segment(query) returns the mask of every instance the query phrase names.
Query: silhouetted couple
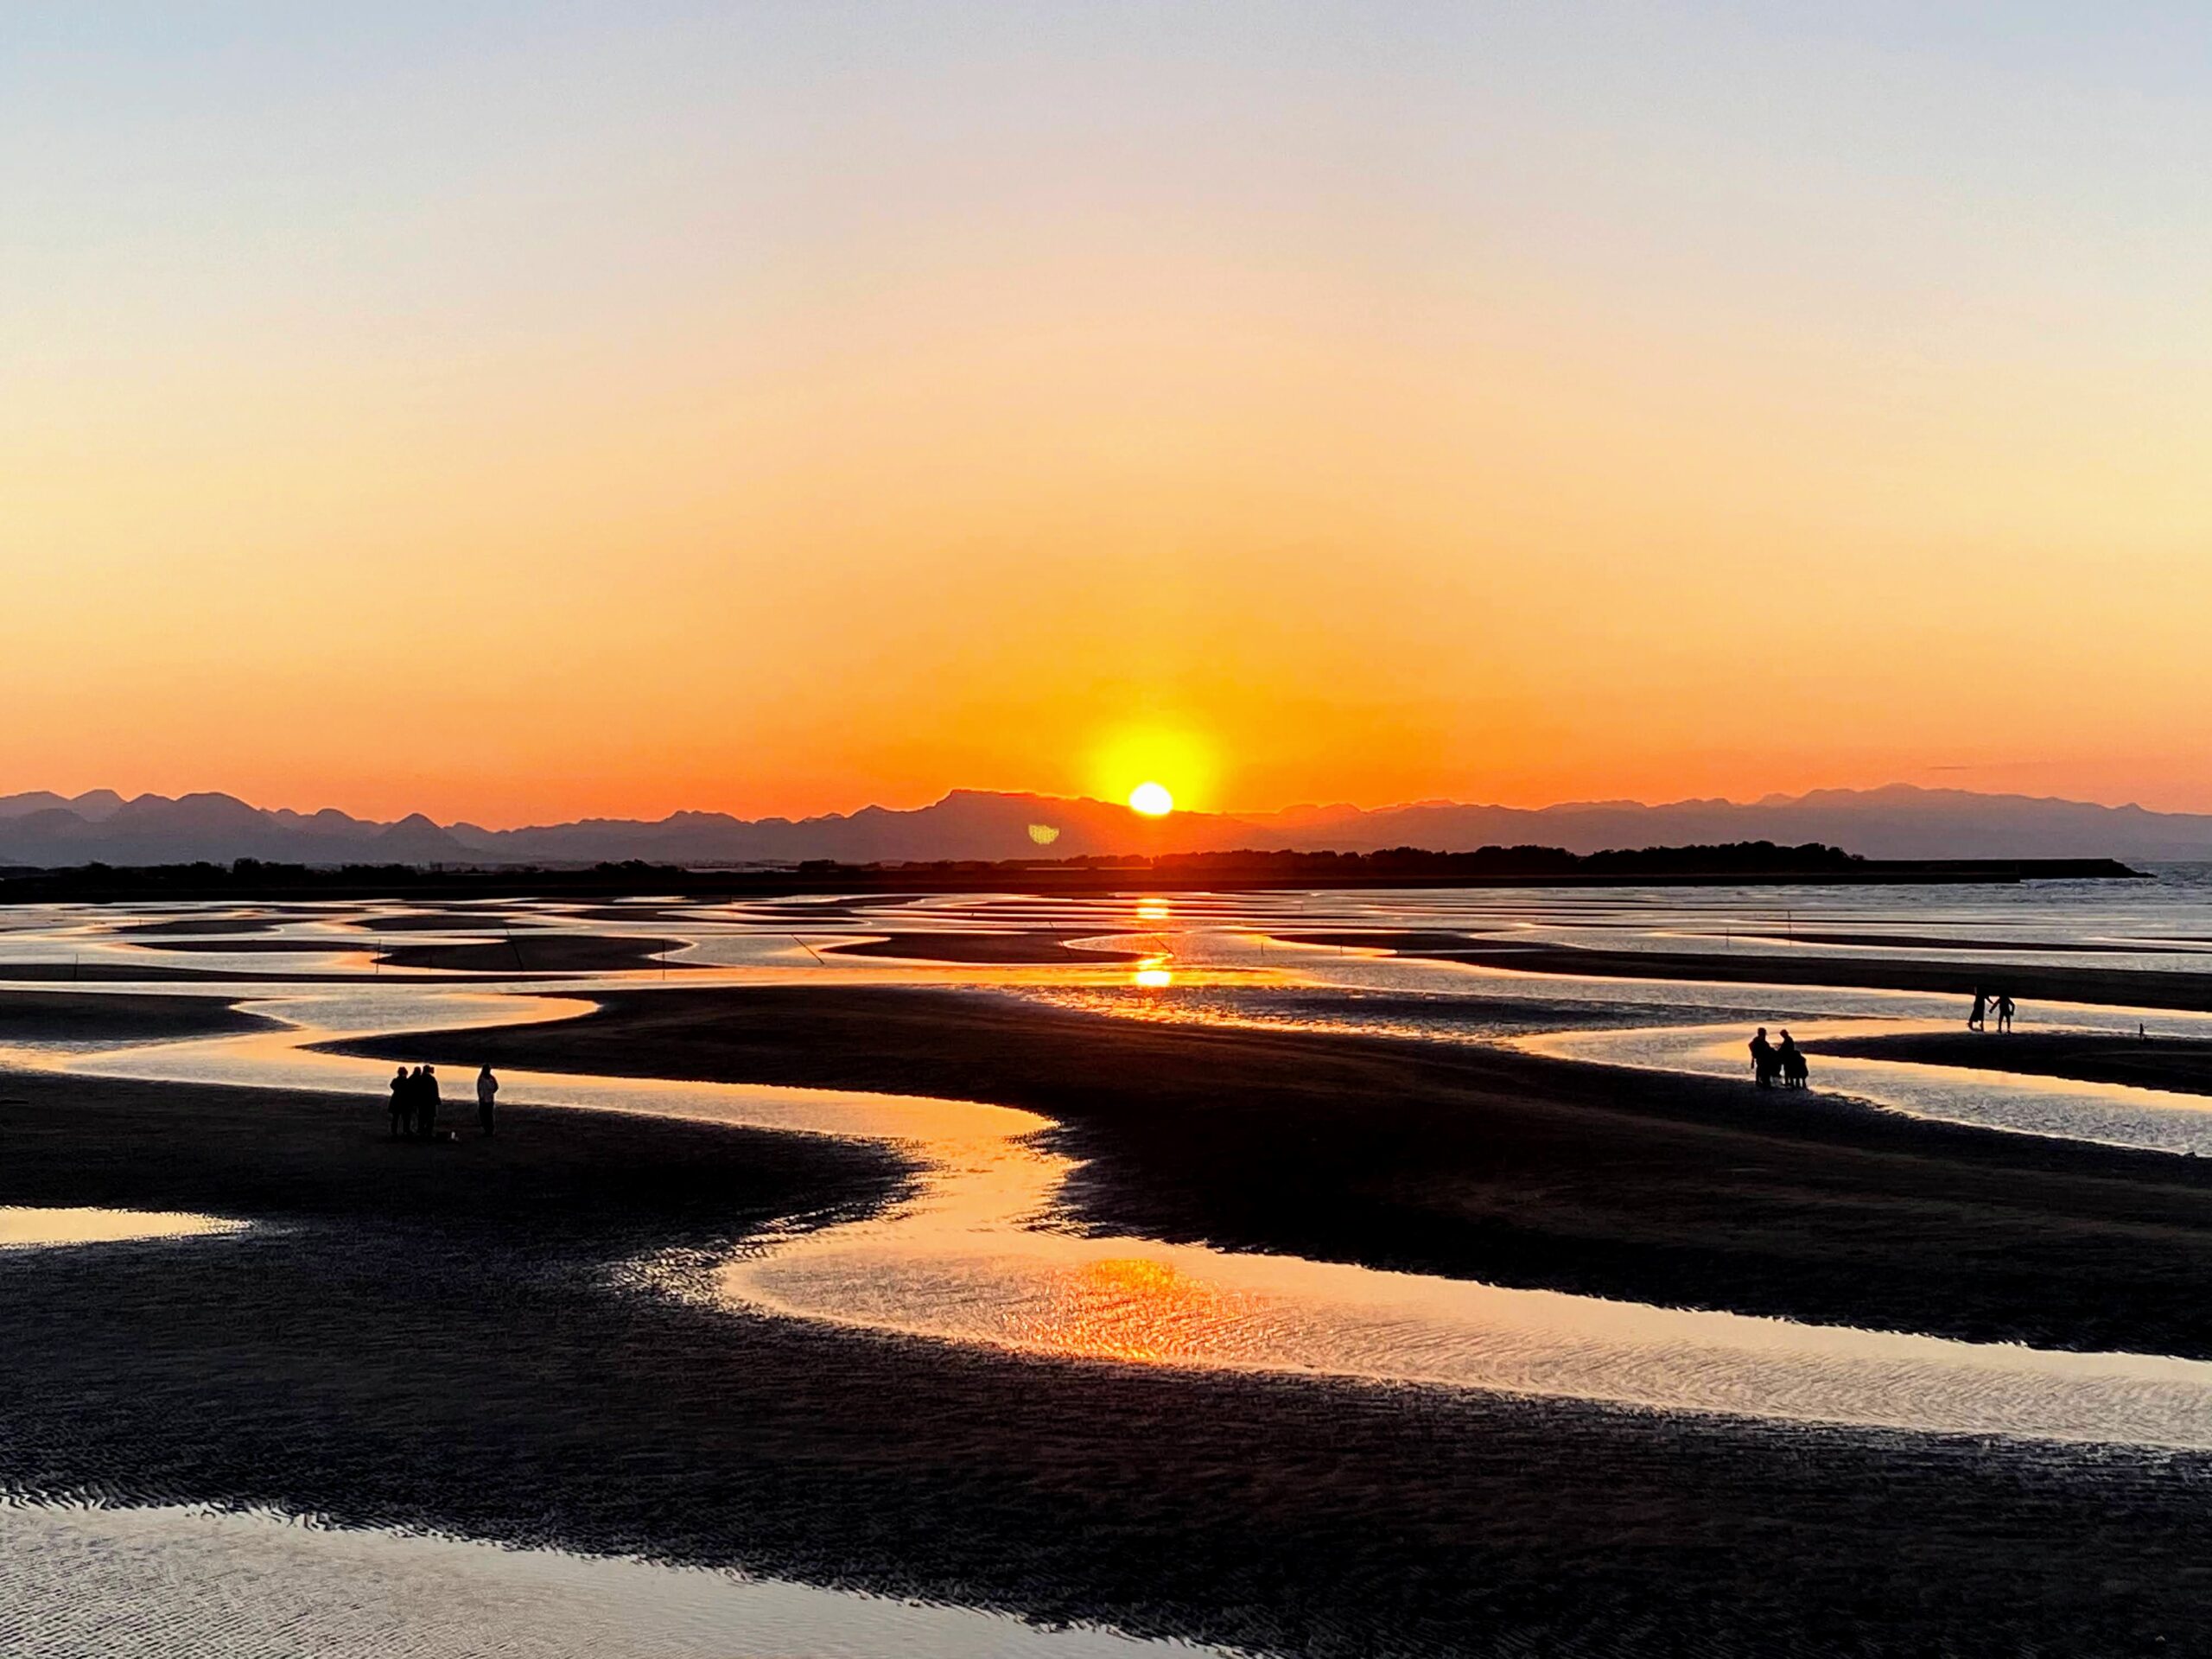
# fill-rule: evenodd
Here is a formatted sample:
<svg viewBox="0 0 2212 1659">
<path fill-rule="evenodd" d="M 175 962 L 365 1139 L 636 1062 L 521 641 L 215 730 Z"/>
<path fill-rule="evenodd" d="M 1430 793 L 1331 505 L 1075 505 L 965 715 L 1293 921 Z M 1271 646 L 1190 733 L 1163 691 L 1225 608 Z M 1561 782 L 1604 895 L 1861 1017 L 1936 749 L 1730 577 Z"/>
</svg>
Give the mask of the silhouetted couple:
<svg viewBox="0 0 2212 1659">
<path fill-rule="evenodd" d="M 1806 1058 L 1786 1028 L 1781 1032 L 1779 1046 L 1769 1042 L 1765 1027 L 1759 1027 L 1749 1046 L 1757 1087 L 1767 1088 L 1775 1086 L 1778 1078 L 1783 1087 L 1802 1088 L 1808 1086 L 1808 1072 Z"/>
<path fill-rule="evenodd" d="M 1987 1016 L 1993 1010 L 1997 1017 L 1999 1033 L 2009 1033 L 2012 1028 L 2015 1009 L 2013 1000 L 2006 994 L 1986 995 L 1976 987 L 1967 1021 L 1967 1029 L 1975 1032 L 1986 1031 Z"/>
<path fill-rule="evenodd" d="M 441 1093 L 434 1066 L 422 1065 L 410 1070 L 402 1065 L 391 1081 L 391 1130 L 392 1138 L 436 1139 Z M 487 1064 L 480 1069 L 476 1082 L 479 1123 L 483 1135 L 491 1136 L 495 1131 L 494 1102 L 499 1084 Z"/>
</svg>

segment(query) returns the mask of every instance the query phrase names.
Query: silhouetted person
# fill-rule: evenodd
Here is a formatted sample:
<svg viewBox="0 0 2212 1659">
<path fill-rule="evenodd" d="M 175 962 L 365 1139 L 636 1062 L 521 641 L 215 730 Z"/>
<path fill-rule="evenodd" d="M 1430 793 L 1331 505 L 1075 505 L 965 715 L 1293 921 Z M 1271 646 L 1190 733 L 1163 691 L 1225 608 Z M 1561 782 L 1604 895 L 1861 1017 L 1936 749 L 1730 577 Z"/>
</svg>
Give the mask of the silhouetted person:
<svg viewBox="0 0 2212 1659">
<path fill-rule="evenodd" d="M 1999 993 L 1995 999 L 1994 1004 L 1999 1033 L 2011 1033 L 2016 1006 L 2008 994 Z"/>
<path fill-rule="evenodd" d="M 1804 1056 L 1786 1028 L 1781 1032 L 1779 1046 L 1776 1056 L 1785 1087 L 1804 1087 L 1808 1080 L 1808 1065 Z"/>
<path fill-rule="evenodd" d="M 499 1084 L 487 1063 L 480 1068 L 476 1082 L 476 1090 L 479 1118 L 482 1134 L 488 1137 L 494 1134 L 494 1103 Z"/>
<path fill-rule="evenodd" d="M 406 1066 L 398 1067 L 390 1084 L 390 1120 L 391 1138 L 400 1138 L 411 1132 L 411 1080 Z"/>
<path fill-rule="evenodd" d="M 435 1140 L 436 1134 L 436 1123 L 440 1103 L 440 1090 L 434 1067 L 427 1065 L 421 1068 L 420 1094 L 417 1103 L 420 1133 L 424 1140 Z"/>
<path fill-rule="evenodd" d="M 1980 1032 L 1985 1031 L 1987 999 L 1984 992 L 1978 987 L 1974 989 L 1972 1005 L 1967 1024 L 1969 1031 Z"/>
<path fill-rule="evenodd" d="M 1757 1087 L 1771 1087 L 1777 1063 L 1776 1052 L 1767 1037 L 1766 1028 L 1761 1027 L 1749 1046 Z"/>
</svg>

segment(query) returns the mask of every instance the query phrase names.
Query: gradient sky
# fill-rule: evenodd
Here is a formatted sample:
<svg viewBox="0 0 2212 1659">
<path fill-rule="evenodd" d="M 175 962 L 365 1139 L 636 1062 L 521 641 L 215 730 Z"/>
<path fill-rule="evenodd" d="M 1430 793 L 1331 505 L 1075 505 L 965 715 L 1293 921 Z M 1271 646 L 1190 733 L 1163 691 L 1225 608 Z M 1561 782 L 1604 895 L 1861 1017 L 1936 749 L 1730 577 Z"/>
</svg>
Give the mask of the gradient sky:
<svg viewBox="0 0 2212 1659">
<path fill-rule="evenodd" d="M 696 807 L 785 814 L 925 802 L 952 785 L 1116 793 L 1157 772 L 1190 804 L 1256 810 L 1301 800 L 1656 798 L 1903 780 L 2212 809 L 2212 14 L 2190 5 L 1017 3 L 474 4 L 10 6 L 0 23 L 0 788 L 226 789 L 263 804 L 513 822 Z"/>
</svg>

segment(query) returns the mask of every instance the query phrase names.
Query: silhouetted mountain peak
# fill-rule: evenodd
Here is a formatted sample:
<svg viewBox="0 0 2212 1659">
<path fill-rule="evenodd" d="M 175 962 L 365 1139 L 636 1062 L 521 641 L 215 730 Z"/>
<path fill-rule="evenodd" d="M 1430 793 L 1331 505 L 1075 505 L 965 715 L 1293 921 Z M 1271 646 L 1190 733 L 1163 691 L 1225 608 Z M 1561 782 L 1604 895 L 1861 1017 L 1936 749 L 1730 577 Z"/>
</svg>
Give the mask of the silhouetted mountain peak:
<svg viewBox="0 0 2212 1659">
<path fill-rule="evenodd" d="M 32 864 L 226 861 L 242 856 L 317 864 L 363 857 L 391 861 L 585 863 L 631 859 L 694 865 L 794 862 L 812 857 L 869 862 L 1052 855 L 1268 849 L 1366 851 L 1406 845 L 1460 852 L 1491 845 L 1553 845 L 1574 852 L 1768 839 L 1786 846 L 1821 841 L 1875 858 L 2104 856 L 2138 860 L 2212 859 L 2212 817 L 1902 784 L 1869 790 L 1822 790 L 1738 804 L 1707 797 L 1652 805 L 1630 801 L 1584 801 L 1534 809 L 1427 801 L 1378 809 L 1302 805 L 1278 813 L 1230 815 L 1192 811 L 1143 819 L 1119 803 L 1020 791 L 953 789 L 927 806 L 747 820 L 721 811 L 677 810 L 653 822 L 601 817 L 498 831 L 465 822 L 443 828 L 419 811 L 387 824 L 353 817 L 336 809 L 262 810 L 219 791 L 122 799 L 109 791 L 91 791 L 72 802 L 48 791 L 0 798 L 0 861 Z"/>
<path fill-rule="evenodd" d="M 36 813 L 59 810 L 68 810 L 71 804 L 64 798 L 52 791 L 41 790 L 0 797 L 0 819 L 22 817 Z"/>
<path fill-rule="evenodd" d="M 136 826 L 151 822 L 190 828 L 266 828 L 270 817 L 233 796 L 214 791 L 200 791 L 173 799 L 157 795 L 143 795 L 127 803 L 111 817 L 110 823 Z"/>
<path fill-rule="evenodd" d="M 472 850 L 426 816 L 417 811 L 378 830 L 371 838 L 366 849 L 368 855 L 378 860 L 407 862 L 442 862 L 467 860 Z"/>
</svg>

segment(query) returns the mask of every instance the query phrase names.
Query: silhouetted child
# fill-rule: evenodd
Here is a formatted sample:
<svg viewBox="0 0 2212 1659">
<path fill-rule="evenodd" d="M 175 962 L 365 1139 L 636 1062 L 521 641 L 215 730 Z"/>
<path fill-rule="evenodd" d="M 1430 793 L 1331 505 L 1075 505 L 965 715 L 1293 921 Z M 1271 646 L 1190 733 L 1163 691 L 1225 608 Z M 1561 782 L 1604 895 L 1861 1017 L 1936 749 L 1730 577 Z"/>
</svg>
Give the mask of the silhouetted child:
<svg viewBox="0 0 2212 1659">
<path fill-rule="evenodd" d="M 494 1134 L 494 1098 L 500 1084 L 487 1063 L 480 1068 L 476 1082 L 476 1090 L 480 1129 L 485 1137 Z"/>
<path fill-rule="evenodd" d="M 2014 1001 L 2008 995 L 2001 993 L 1994 1000 L 1999 1033 L 2008 1033 L 2012 1030 L 2015 1007 Z"/>
</svg>

